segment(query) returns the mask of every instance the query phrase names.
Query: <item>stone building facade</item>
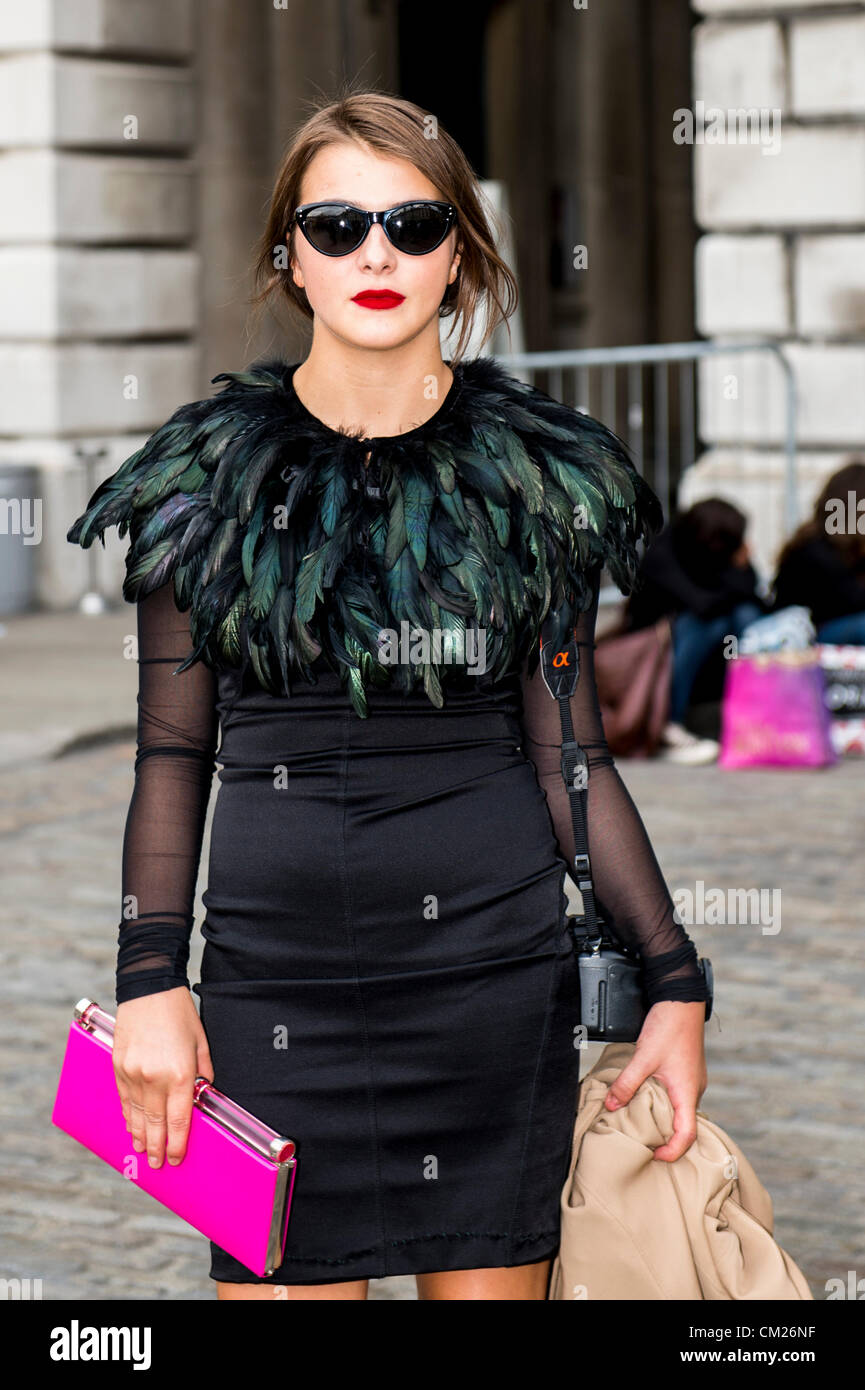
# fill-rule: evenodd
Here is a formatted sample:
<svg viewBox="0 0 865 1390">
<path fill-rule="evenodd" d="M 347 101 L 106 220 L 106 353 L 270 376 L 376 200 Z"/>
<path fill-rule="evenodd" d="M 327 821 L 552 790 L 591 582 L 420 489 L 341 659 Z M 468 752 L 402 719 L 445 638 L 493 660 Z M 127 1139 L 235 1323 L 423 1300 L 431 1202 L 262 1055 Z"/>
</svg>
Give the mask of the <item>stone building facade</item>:
<svg viewBox="0 0 865 1390">
<path fill-rule="evenodd" d="M 115 537 L 83 554 L 64 535 L 97 480 L 117 467 L 179 403 L 209 394 L 211 377 L 271 350 L 299 358 L 307 338 L 288 317 L 249 329 L 250 262 L 281 153 L 313 97 L 333 94 L 342 78 L 386 86 L 435 111 L 463 144 L 479 173 L 506 190 L 522 298 L 522 326 L 528 350 L 718 338 L 770 337 L 785 344 L 797 373 L 803 506 L 822 475 L 865 439 L 865 5 L 727 0 L 509 0 L 440 0 L 434 12 L 402 0 L 43 0 L 0 6 L 0 467 L 27 463 L 37 469 L 43 533 L 34 561 L 33 604 L 69 608 L 89 584 L 117 597 L 125 547 Z M 700 428 L 707 449 L 683 479 L 683 500 L 720 490 L 750 511 L 758 555 L 766 564 L 782 530 L 779 382 L 762 360 L 739 364 L 748 409 L 729 409 L 724 362 L 713 363 L 701 377 Z M 775 155 L 735 144 L 676 144 L 673 113 L 697 100 L 708 105 L 780 108 L 781 148 Z M 572 248 L 588 247 L 588 272 L 573 268 Z"/>
<path fill-rule="evenodd" d="M 798 402 L 796 428 L 800 518 L 806 517 L 826 477 L 853 457 L 865 457 L 865 5 L 796 0 L 695 0 L 693 100 L 723 111 L 760 108 L 776 112 L 777 149 L 734 140 L 694 145 L 695 217 L 701 232 L 695 255 L 696 325 L 699 334 L 722 341 L 770 338 L 781 344 L 794 372 Z M 684 480 L 679 499 L 686 502 L 716 491 L 736 502 L 752 519 L 755 549 L 766 569 L 783 538 L 783 468 L 784 392 L 780 370 L 765 359 L 737 364 L 732 358 L 713 359 L 703 374 L 701 395 L 702 435 L 710 447 Z M 725 398 L 724 381 L 737 371 L 750 372 L 752 387 L 743 409 Z"/>
</svg>

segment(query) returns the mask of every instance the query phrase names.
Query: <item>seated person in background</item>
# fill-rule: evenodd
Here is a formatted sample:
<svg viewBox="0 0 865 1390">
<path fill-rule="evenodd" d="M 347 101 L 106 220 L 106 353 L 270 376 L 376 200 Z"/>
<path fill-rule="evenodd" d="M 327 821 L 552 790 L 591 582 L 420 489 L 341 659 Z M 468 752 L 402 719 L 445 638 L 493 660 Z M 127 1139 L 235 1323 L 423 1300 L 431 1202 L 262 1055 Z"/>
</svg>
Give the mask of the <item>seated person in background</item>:
<svg viewBox="0 0 865 1390">
<path fill-rule="evenodd" d="M 865 645 L 865 462 L 853 461 L 832 475 L 821 490 L 810 519 L 802 524 L 787 541 L 779 554 L 773 590 L 773 611 L 792 605 L 801 605 L 809 609 L 819 642 L 843 644 Z"/>
<path fill-rule="evenodd" d="M 718 744 L 713 740 L 697 740 L 684 726 L 694 682 L 704 662 L 731 635 L 740 636 L 746 625 L 768 612 L 768 603 L 757 593 L 758 577 L 750 560 L 745 535 L 747 519 L 739 509 L 718 496 L 702 500 L 672 518 L 647 549 L 640 567 L 640 588 L 629 596 L 624 615 L 629 630 L 637 630 L 665 617 L 671 619 L 673 659 L 670 718 L 663 740 L 675 761 L 705 762 L 718 755 Z"/>
</svg>

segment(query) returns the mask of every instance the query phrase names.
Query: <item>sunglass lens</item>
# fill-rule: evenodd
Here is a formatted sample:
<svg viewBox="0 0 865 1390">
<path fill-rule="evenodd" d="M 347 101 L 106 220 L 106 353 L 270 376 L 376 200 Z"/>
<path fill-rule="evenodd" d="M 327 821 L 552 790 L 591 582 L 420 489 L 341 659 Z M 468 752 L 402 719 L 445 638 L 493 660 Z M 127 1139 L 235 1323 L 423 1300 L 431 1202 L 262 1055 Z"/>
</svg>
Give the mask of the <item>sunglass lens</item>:
<svg viewBox="0 0 865 1390">
<path fill-rule="evenodd" d="M 358 211 L 338 205 L 311 210 L 305 215 L 304 230 L 312 245 L 321 253 L 332 255 L 347 254 L 359 245 L 365 229 L 365 219 Z"/>
<path fill-rule="evenodd" d="M 419 255 L 431 251 L 442 241 L 448 228 L 448 215 L 446 210 L 429 204 L 419 203 L 408 205 L 390 215 L 388 222 L 388 233 L 394 245 L 403 253 Z"/>
</svg>

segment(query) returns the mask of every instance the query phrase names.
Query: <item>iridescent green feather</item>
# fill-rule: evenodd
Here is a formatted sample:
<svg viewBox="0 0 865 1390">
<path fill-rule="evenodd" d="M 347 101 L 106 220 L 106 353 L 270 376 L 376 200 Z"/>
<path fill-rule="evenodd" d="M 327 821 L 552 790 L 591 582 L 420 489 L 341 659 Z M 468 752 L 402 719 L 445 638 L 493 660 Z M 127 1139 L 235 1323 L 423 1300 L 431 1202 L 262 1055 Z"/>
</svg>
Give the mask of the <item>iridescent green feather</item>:
<svg viewBox="0 0 865 1390">
<path fill-rule="evenodd" d="M 601 562 L 624 593 L 635 585 L 640 542 L 650 540 L 664 522 L 658 499 L 633 466 L 624 444 L 604 425 L 506 374 L 493 360 L 481 358 L 455 367 L 460 379 L 456 410 L 443 409 L 425 425 L 376 450 L 381 495 L 367 488 L 365 441 L 328 430 L 299 408 L 279 359 L 213 378 L 225 387 L 211 398 L 183 405 L 96 490 L 67 537 L 86 548 L 112 524 L 131 539 L 122 594 L 132 603 L 171 580 L 180 611 L 188 611 L 193 649 L 180 671 L 201 658 L 216 669 L 249 669 L 265 690 L 288 693 L 295 678 L 315 679 L 313 665 L 320 656 L 341 672 L 352 707 L 363 717 L 370 712 L 368 693 L 389 684 L 407 691 L 419 685 L 439 708 L 460 668 L 434 659 L 391 668 L 378 661 L 377 636 L 383 627 L 431 627 L 464 642 L 468 625 L 485 629 L 489 679 L 495 681 L 536 649 L 540 624 L 553 613 L 562 633 L 591 598 L 587 573 Z"/>
</svg>

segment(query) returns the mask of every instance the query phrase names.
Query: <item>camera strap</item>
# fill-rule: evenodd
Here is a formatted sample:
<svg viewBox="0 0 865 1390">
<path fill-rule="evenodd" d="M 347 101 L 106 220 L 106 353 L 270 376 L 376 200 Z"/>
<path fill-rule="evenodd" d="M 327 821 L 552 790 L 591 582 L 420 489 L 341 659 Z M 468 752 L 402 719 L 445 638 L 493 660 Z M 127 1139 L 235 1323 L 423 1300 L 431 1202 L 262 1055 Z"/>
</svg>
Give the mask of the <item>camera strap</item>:
<svg viewBox="0 0 865 1390">
<path fill-rule="evenodd" d="M 561 772 L 568 792 L 575 843 L 575 880 L 580 892 L 589 936 L 600 940 L 603 933 L 598 921 L 588 848 L 587 815 L 589 767 L 586 751 L 576 740 L 569 701 L 576 689 L 579 676 L 578 644 L 573 630 L 566 644 L 540 640 L 540 655 L 542 675 L 548 690 L 558 703 L 562 729 Z"/>
<path fill-rule="evenodd" d="M 551 695 L 558 703 L 562 726 L 561 769 L 569 797 L 575 844 L 575 879 L 581 894 L 586 931 L 585 944 L 594 955 L 600 952 L 607 932 L 616 952 L 620 952 L 612 922 L 602 924 L 598 919 L 588 850 L 587 815 L 589 766 L 586 751 L 576 740 L 569 700 L 577 688 L 579 673 L 578 643 L 572 629 L 569 641 L 540 639 L 540 663 L 544 681 Z M 699 961 L 708 989 L 705 1021 L 710 1018 L 713 1006 L 712 962 L 702 957 Z M 634 1022 L 634 1030 L 626 1040 L 635 1040 L 641 1025 Z M 588 1036 L 601 1040 L 606 1034 L 600 1032 Z M 621 970 L 619 974 L 620 985 L 625 976 Z M 587 958 L 580 954 L 581 962 Z"/>
</svg>

